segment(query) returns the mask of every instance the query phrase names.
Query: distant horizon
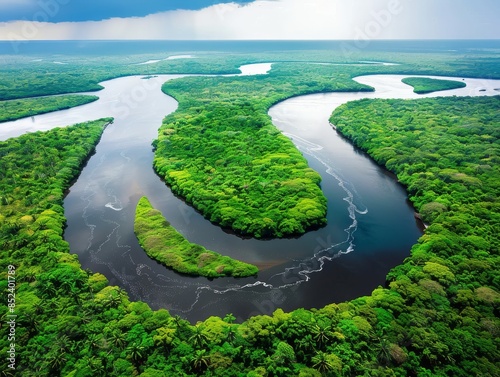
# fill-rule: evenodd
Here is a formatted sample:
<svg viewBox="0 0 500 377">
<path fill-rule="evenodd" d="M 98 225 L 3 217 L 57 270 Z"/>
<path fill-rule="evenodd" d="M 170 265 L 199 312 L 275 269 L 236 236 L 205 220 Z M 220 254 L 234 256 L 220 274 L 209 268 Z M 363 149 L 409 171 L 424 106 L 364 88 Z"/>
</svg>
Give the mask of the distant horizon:
<svg viewBox="0 0 500 377">
<path fill-rule="evenodd" d="M 357 39 L 157 39 L 154 38 L 150 39 L 45 39 L 23 40 L 16 40 L 0 39 L 0 42 L 17 43 L 50 42 L 139 42 L 143 41 L 166 42 L 332 42 L 353 41 L 357 41 Z M 419 38 L 413 39 L 409 38 L 393 39 L 377 39 L 371 40 L 368 42 L 388 42 L 392 41 L 396 42 L 407 41 L 484 41 L 500 41 L 500 37 L 498 38 Z"/>
<path fill-rule="evenodd" d="M 24 53 L 29 55 L 58 54 L 67 55 L 98 54 L 103 55 L 126 54 L 131 51 L 142 54 L 188 53 L 194 53 L 198 51 L 213 52 L 246 52 L 303 51 L 324 50 L 337 51 L 348 56 L 354 53 L 381 51 L 405 52 L 420 51 L 451 53 L 473 53 L 488 50 L 496 51 L 500 49 L 500 39 L 448 39 L 440 40 L 436 39 L 404 40 L 377 40 L 361 43 L 357 40 L 160 40 L 156 39 L 142 40 L 121 40 L 47 40 L 25 41 L 0 41 L 0 46 L 4 55 Z"/>
</svg>

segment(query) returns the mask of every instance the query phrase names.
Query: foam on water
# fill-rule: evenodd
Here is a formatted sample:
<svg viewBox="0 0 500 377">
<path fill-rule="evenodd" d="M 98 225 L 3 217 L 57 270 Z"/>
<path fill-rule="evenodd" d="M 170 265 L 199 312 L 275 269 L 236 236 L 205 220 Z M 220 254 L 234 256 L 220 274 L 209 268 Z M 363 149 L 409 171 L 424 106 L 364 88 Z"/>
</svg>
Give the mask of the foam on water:
<svg viewBox="0 0 500 377">
<path fill-rule="evenodd" d="M 304 258 L 298 258 L 289 263 L 275 265 L 267 278 L 259 276 L 256 280 L 246 279 L 242 282 L 234 279 L 222 278 L 211 282 L 203 278 L 186 278 L 167 269 L 155 270 L 154 262 L 149 265 L 138 255 L 131 254 L 133 240 L 125 235 L 122 242 L 120 221 L 127 216 L 133 216 L 126 196 L 120 195 L 120 186 L 112 183 L 120 174 L 134 176 L 129 167 L 133 167 L 135 156 L 132 150 L 115 148 L 113 157 L 103 153 L 82 185 L 84 189 L 80 197 L 83 209 L 79 214 L 86 228 L 77 230 L 86 234 L 82 254 L 88 253 L 93 264 L 97 266 L 104 266 L 122 287 L 126 287 L 135 297 L 154 305 L 164 307 L 178 313 L 187 313 L 231 300 L 237 292 L 244 292 L 237 298 L 246 300 L 267 298 L 284 289 L 289 289 L 293 293 L 295 288 L 313 280 L 316 275 L 324 271 L 328 263 L 347 254 L 356 252 L 355 238 L 360 222 L 369 212 L 355 186 L 338 171 L 322 146 L 293 133 L 285 133 L 303 154 L 317 162 L 342 190 L 342 199 L 346 204 L 345 209 L 337 207 L 337 211 L 345 210 L 347 214 L 345 224 L 339 228 L 339 235 L 336 239 L 318 240 L 317 247 Z M 484 94 L 476 88 L 488 88 L 487 94 L 498 94 L 497 90 L 500 86 L 497 81 L 488 86 L 488 81 L 475 81 L 467 80 L 468 88 L 459 92 L 448 92 L 447 95 L 473 95 Z M 255 74 L 263 74 L 271 68 L 271 63 L 254 65 L 248 72 Z M 57 112 L 50 114 L 37 116 L 37 123 L 56 116 Z M 127 262 L 127 266 L 117 267 L 116 258 L 124 258 Z M 118 126 L 113 130 L 109 128 L 104 132 L 115 132 L 118 138 L 120 130 Z M 104 247 L 113 245 L 111 254 L 104 253 Z M 356 79 L 360 81 L 368 81 L 375 78 L 367 76 Z M 382 78 L 384 83 L 392 79 L 388 74 Z M 394 77 L 394 83 L 400 83 L 400 77 Z M 0 139 L 8 137 L 3 130 Z M 364 93 L 373 97 L 379 93 Z M 92 109 L 95 104 L 88 105 L 88 109 Z M 98 101 L 110 101 L 110 98 Z M 137 109 L 131 108 L 131 112 Z"/>
</svg>

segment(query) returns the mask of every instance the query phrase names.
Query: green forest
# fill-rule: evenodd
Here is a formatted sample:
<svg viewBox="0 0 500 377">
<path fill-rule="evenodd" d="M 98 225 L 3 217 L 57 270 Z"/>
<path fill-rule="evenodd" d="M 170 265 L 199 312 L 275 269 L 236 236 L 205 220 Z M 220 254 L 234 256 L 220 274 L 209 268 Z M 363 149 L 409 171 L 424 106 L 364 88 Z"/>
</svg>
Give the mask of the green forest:
<svg viewBox="0 0 500 377">
<path fill-rule="evenodd" d="M 291 96 L 316 92 L 339 91 L 368 91 L 372 89 L 352 81 L 348 73 L 334 72 L 327 68 L 310 66 L 302 69 L 302 75 L 296 75 L 297 68 L 296 64 L 283 64 L 276 67 L 273 74 L 238 78 L 210 77 L 195 77 L 169 81 L 163 85 L 163 91 L 180 101 L 178 110 L 165 118 L 158 137 L 154 144 L 156 150 L 154 164 L 157 173 L 165 180 L 175 193 L 184 198 L 212 222 L 240 233 L 258 238 L 283 237 L 301 234 L 326 223 L 326 199 L 320 189 L 321 176 L 309 167 L 307 162 L 290 140 L 279 132 L 272 124 L 267 112 L 271 105 Z"/>
<path fill-rule="evenodd" d="M 414 93 L 421 94 L 425 94 L 434 92 L 439 91 L 462 88 L 467 86 L 464 82 L 449 80 L 426 78 L 414 77 L 402 78 L 402 82 L 413 87 L 414 89 Z"/>
<path fill-rule="evenodd" d="M 499 371 L 500 303 L 499 247 L 500 243 L 499 156 L 500 97 L 486 98 L 447 98 L 411 100 L 366 100 L 345 104 L 330 118 L 338 131 L 398 177 L 427 228 L 424 235 L 413 248 L 410 257 L 388 274 L 386 285 L 375 289 L 370 295 L 313 309 L 298 309 L 288 313 L 279 308 L 271 315 L 257 315 L 239 324 L 231 313 L 192 323 L 163 309 L 153 310 L 145 303 L 131 301 L 123 288 L 111 286 L 102 274 L 83 269 L 63 237 L 65 223 L 63 198 L 97 144 L 109 119 L 25 135 L 0 142 L 0 236 L 2 287 L 0 342 L 0 367 L 4 376 L 191 376 L 254 377 L 389 376 L 442 377 L 497 376 Z M 155 170 L 179 193 L 214 222 L 257 237 L 277 237 L 304 232 L 310 227 L 321 226 L 326 208 L 318 174 L 310 169 L 293 144 L 276 130 L 266 114 L 270 106 L 288 97 L 312 92 L 371 90 L 350 80 L 357 75 L 374 73 L 429 74 L 500 78 L 498 56 L 478 52 L 472 55 L 403 53 L 354 54 L 351 59 L 399 62 L 401 66 L 335 66 L 304 64 L 299 61 L 345 63 L 345 58 L 333 51 L 199 57 L 188 62 L 171 61 L 154 68 L 135 65 L 154 56 L 110 57 L 68 58 L 71 67 L 29 63 L 34 57 L 6 57 L 12 64 L 0 65 L 0 96 L 3 100 L 97 89 L 101 80 L 127 74 L 192 73 L 235 73 L 238 64 L 263 61 L 288 61 L 274 65 L 271 75 L 254 77 L 196 77 L 170 81 L 162 89 L 179 101 L 179 110 L 165 119 L 155 143 Z M 9 369 L 8 353 L 15 341 L 16 370 Z M 10 309 L 17 315 L 15 333 L 9 332 Z M 238 223 L 234 212 L 250 211 L 245 223 Z M 7 301 L 8 293 L 15 294 L 15 306 Z M 10 291 L 9 277 L 15 277 L 15 290 Z M 290 217 L 278 214 L 281 204 Z"/>
<path fill-rule="evenodd" d="M 500 77 L 500 69 L 495 51 L 476 50 L 465 53 L 405 51 L 350 51 L 346 54 L 342 49 L 333 48 L 328 50 L 286 51 L 272 51 L 249 53 L 234 53 L 189 51 L 163 52 L 137 54 L 119 53 L 99 55 L 72 55 L 61 53 L 60 60 L 66 64 L 55 64 L 42 53 L 32 54 L 3 54 L 0 66 L 0 101 L 12 99 L 89 91 L 97 91 L 102 89 L 100 82 L 118 77 L 133 75 L 177 74 L 240 74 L 238 67 L 245 64 L 267 62 L 280 62 L 295 65 L 295 74 L 315 72 L 330 76 L 340 72 L 346 73 L 351 77 L 364 74 L 377 73 L 420 75 L 424 74 L 433 75 L 490 78 Z M 387 66 L 379 66 L 372 64 L 359 66 L 359 62 L 364 60 L 392 62 L 399 65 Z M 195 59 L 185 59 L 163 60 L 173 54 L 193 54 Z M 155 59 L 162 60 L 155 64 L 141 65 L 139 63 Z M 312 87 L 320 76 L 316 74 L 316 78 L 308 83 Z M 343 66 L 327 66 L 319 64 L 348 64 Z M 358 66 L 348 66 L 353 63 Z"/>
<path fill-rule="evenodd" d="M 203 246 L 191 243 L 172 227 L 159 211 L 154 208 L 146 197 L 142 197 L 137 204 L 134 226 L 134 230 L 141 246 L 150 257 L 168 267 L 178 272 L 196 276 L 217 277 L 227 276 L 242 277 L 255 275 L 258 271 L 258 267 L 235 260 L 206 249 Z"/>
<path fill-rule="evenodd" d="M 67 109 L 73 107 L 89 103 L 97 100 L 98 96 L 76 95 L 67 95 L 69 96 L 46 97 L 0 101 L 0 122 L 4 122 L 37 115 L 59 110 Z"/>
<path fill-rule="evenodd" d="M 401 315 L 398 322 L 406 329 L 411 345 L 415 346 L 415 338 L 419 332 L 435 338 L 435 342 L 430 341 L 420 350 L 429 363 L 452 361 L 459 369 L 448 375 L 459 375 L 459 370 L 469 370 L 469 374 L 482 375 L 494 375 L 498 369 L 498 344 L 500 324 L 498 313 L 500 302 L 499 286 L 500 212 L 499 192 L 500 182 L 500 97 L 468 98 L 453 97 L 413 101 L 391 100 L 360 101 L 348 103 L 334 113 L 331 120 L 340 132 L 369 154 L 380 164 L 397 174 L 398 180 L 407 187 L 410 199 L 428 226 L 424 235 L 413 248 L 411 258 L 387 275 L 391 291 L 396 292 L 406 304 L 408 311 Z M 464 351 L 471 355 L 482 355 L 476 362 L 464 360 Z M 411 323 L 405 323 L 404 318 L 411 318 Z"/>
</svg>

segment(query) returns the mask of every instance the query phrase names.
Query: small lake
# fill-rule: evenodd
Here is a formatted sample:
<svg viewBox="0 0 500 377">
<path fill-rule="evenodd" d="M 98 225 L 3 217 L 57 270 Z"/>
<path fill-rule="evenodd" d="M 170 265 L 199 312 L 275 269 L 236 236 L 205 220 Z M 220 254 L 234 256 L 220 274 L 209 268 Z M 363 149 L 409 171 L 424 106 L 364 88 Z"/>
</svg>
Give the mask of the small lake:
<svg viewBox="0 0 500 377">
<path fill-rule="evenodd" d="M 386 275 L 391 268 L 401 263 L 422 233 L 404 191 L 391 174 L 380 168 L 368 157 L 338 135 L 328 122 L 331 112 L 338 106 L 348 101 L 364 98 L 423 98 L 437 95 L 417 95 L 396 75 L 375 75 L 358 77 L 355 81 L 375 87 L 376 92 L 319 94 L 293 98 L 275 105 L 269 112 L 274 124 L 293 140 L 315 170 L 323 176 L 322 188 L 328 200 L 328 226 L 294 239 L 272 240 L 241 239 L 212 224 L 174 195 L 152 170 L 153 153 L 151 143 L 155 138 L 163 117 L 177 109 L 177 102 L 161 92 L 161 83 L 182 76 L 162 75 L 149 79 L 139 76 L 123 77 L 101 83 L 105 88 L 96 94 L 100 100 L 80 107 L 1 124 L 0 140 L 29 131 L 41 130 L 103 117 L 115 116 L 115 122 L 106 129 L 98 146 L 64 201 L 65 213 L 68 220 L 65 237 L 70 244 L 71 252 L 78 254 L 83 268 L 102 273 L 113 283 L 129 291 L 131 299 L 145 301 L 153 308 L 165 308 L 194 322 L 215 315 L 223 316 L 232 312 L 240 321 L 255 314 L 270 314 L 279 307 L 287 311 L 301 307 L 312 308 L 369 294 L 376 286 L 384 284 Z M 261 269 L 257 277 L 242 279 L 225 278 L 212 280 L 183 276 L 169 270 L 149 258 L 140 247 L 132 230 L 136 203 L 143 194 L 147 196 L 174 227 L 190 240 L 222 254 L 257 264 Z M 437 93 L 441 95 L 499 95 L 500 80 L 481 80 L 465 79 L 466 88 Z M 242 74 L 264 74 L 272 67 L 269 62 L 256 67 L 242 67 Z"/>
</svg>

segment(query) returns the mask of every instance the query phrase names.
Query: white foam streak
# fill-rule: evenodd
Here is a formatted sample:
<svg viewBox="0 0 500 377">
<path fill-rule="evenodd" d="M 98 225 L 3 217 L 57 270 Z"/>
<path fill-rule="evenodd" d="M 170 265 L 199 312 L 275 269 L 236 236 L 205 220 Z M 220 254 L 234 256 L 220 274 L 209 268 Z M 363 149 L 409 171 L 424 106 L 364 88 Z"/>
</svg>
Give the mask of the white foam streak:
<svg viewBox="0 0 500 377">
<path fill-rule="evenodd" d="M 322 159 L 318 153 L 324 147 L 304 139 L 296 135 L 284 132 L 284 135 L 291 138 L 300 151 L 312 157 L 321 163 L 325 168 L 326 172 L 334 178 L 345 192 L 347 196 L 342 199 L 348 203 L 347 210 L 352 223 L 345 229 L 346 237 L 344 241 L 325 247 L 315 252 L 311 258 L 305 259 L 297 262 L 295 266 L 285 268 L 285 270 L 270 277 L 268 282 L 259 281 L 241 286 L 235 286 L 222 290 L 213 288 L 209 286 L 202 286 L 197 288 L 195 300 L 189 309 L 181 311 L 184 313 L 190 312 L 198 303 L 203 292 L 209 292 L 220 295 L 260 287 L 270 290 L 284 289 L 299 285 L 307 282 L 311 279 L 313 274 L 322 272 L 326 263 L 352 252 L 355 250 L 354 235 L 358 227 L 357 215 L 363 215 L 369 213 L 367 208 L 359 208 L 354 203 L 356 195 L 355 188 L 348 182 L 341 177 L 340 173 L 336 172 L 335 169 Z M 276 279 L 280 277 L 281 281 L 274 284 L 270 283 Z"/>
</svg>

